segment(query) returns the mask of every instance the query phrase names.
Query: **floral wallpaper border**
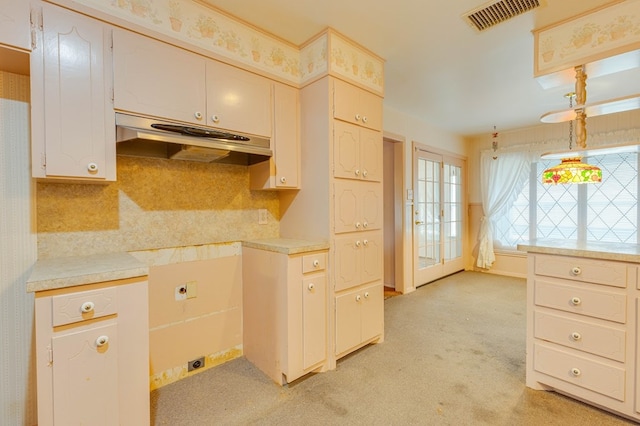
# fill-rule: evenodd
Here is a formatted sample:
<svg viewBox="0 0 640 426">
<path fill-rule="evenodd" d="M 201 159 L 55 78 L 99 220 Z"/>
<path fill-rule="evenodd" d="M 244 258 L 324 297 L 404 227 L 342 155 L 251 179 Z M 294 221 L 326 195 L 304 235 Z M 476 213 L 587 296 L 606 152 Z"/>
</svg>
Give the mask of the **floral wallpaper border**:
<svg viewBox="0 0 640 426">
<path fill-rule="evenodd" d="M 640 48 L 640 0 L 626 0 L 560 24 L 534 31 L 535 61 L 534 68 L 534 75 L 539 76 L 566 69 L 583 64 Z"/>
<path fill-rule="evenodd" d="M 382 94 L 383 90 L 383 61 L 363 50 L 359 49 L 330 31 L 300 49 L 275 37 L 268 35 L 201 3 L 193 1 L 167 0 L 74 0 L 74 3 L 79 3 L 99 11 L 194 45 L 298 85 L 303 84 L 328 71 L 330 62 L 332 71 Z M 48 0 L 74 8 L 66 0 Z M 327 51 L 331 42 L 332 52 Z"/>
</svg>

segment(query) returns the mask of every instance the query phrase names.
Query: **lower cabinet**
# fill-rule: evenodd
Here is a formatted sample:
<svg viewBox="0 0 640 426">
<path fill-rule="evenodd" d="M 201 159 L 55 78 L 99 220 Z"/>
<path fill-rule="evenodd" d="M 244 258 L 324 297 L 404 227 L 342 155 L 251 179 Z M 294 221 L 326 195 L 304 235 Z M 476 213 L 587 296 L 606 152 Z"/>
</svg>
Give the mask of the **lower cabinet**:
<svg viewBox="0 0 640 426">
<path fill-rule="evenodd" d="M 37 292 L 35 302 L 38 412 L 39 425 L 65 425 L 80 424 L 103 425 L 135 425 L 150 424 L 149 388 L 147 280 L 144 276 L 142 281 L 124 280 Z"/>
<path fill-rule="evenodd" d="M 380 338 L 383 333 L 384 321 L 384 295 L 382 282 L 378 282 L 337 294 L 335 300 L 336 319 L 335 342 L 335 353 L 337 357 L 346 352 Z"/>
<path fill-rule="evenodd" d="M 327 369 L 328 351 L 328 301 L 326 269 L 327 257 L 327 250 L 290 254 L 244 246 L 243 251 L 243 348 L 244 356 L 277 383 L 281 385 L 291 382 L 312 371 L 323 371 Z"/>
</svg>

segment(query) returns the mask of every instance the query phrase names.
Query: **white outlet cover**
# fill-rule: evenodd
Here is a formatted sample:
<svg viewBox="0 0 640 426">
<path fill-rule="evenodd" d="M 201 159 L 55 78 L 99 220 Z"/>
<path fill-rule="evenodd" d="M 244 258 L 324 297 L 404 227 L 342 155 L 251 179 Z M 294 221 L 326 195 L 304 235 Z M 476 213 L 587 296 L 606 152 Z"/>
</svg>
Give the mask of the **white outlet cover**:
<svg viewBox="0 0 640 426">
<path fill-rule="evenodd" d="M 186 286 L 185 284 L 182 284 L 175 287 L 175 299 L 176 301 L 185 300 L 187 299 L 187 295 Z M 181 293 L 180 289 L 186 289 Z"/>
</svg>

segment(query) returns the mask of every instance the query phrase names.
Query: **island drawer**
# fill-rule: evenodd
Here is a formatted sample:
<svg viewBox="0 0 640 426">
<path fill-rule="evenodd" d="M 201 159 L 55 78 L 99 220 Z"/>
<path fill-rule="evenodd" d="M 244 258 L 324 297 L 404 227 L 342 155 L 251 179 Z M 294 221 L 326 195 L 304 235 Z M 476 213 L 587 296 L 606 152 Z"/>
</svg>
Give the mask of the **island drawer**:
<svg viewBox="0 0 640 426">
<path fill-rule="evenodd" d="M 117 313 L 117 291 L 116 287 L 110 287 L 94 290 L 82 291 L 59 295 L 52 297 L 52 326 L 54 327 L 106 316 Z"/>
<path fill-rule="evenodd" d="M 623 288 L 627 286 L 627 265 L 620 262 L 589 259 L 565 256 L 539 254 L 535 256 L 535 274 L 577 281 L 587 282 Z"/>
<path fill-rule="evenodd" d="M 613 321 L 620 323 L 626 323 L 626 294 L 618 292 L 603 290 L 597 290 L 591 287 L 575 285 L 567 285 L 535 278 L 534 286 L 534 303 L 538 306 L 542 306 L 582 315 Z"/>
</svg>

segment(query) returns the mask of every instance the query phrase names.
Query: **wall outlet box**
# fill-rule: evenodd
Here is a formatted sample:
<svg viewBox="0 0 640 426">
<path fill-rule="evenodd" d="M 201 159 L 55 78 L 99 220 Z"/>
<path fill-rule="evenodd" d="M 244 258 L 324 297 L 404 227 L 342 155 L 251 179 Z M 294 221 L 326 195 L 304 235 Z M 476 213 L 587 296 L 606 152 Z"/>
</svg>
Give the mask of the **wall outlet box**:
<svg viewBox="0 0 640 426">
<path fill-rule="evenodd" d="M 204 367 L 205 363 L 205 361 L 204 357 L 201 357 L 194 360 L 188 362 L 188 372 Z"/>
<path fill-rule="evenodd" d="M 186 300 L 187 298 L 187 288 L 186 284 L 181 284 L 175 287 L 175 300 L 177 301 Z"/>
<path fill-rule="evenodd" d="M 197 282 L 195 281 L 191 281 L 186 283 L 186 297 L 187 299 L 194 298 L 197 296 Z"/>
</svg>

